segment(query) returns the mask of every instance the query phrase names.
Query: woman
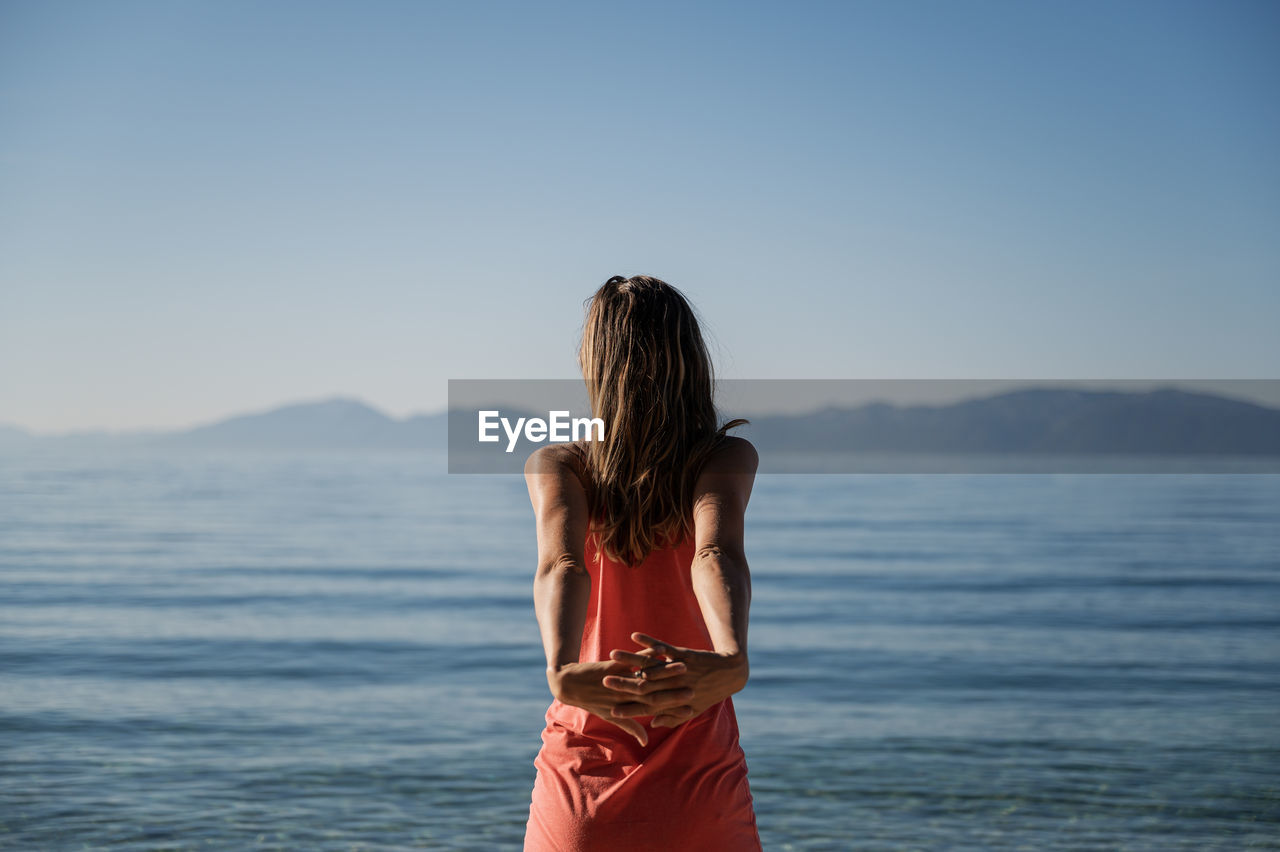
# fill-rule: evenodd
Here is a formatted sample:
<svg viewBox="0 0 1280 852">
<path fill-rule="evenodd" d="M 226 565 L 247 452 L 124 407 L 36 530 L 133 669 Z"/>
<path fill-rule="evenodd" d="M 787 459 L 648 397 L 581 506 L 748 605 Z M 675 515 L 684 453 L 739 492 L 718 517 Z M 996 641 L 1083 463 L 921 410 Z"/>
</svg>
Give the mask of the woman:
<svg viewBox="0 0 1280 852">
<path fill-rule="evenodd" d="M 539 560 L 533 590 L 553 700 L 547 712 L 524 846 L 526 852 L 624 852 L 636 850 L 736 852 L 761 848 L 732 698 L 748 681 L 747 639 L 750 580 L 743 545 L 743 522 L 758 460 L 752 444 L 725 431 L 746 421 L 738 419 L 717 428 L 711 363 L 692 309 L 676 289 L 656 278 L 614 276 L 590 300 L 579 358 L 594 416 L 606 421 L 605 440 L 543 446 L 526 463 L 526 478 L 536 519 Z"/>
</svg>

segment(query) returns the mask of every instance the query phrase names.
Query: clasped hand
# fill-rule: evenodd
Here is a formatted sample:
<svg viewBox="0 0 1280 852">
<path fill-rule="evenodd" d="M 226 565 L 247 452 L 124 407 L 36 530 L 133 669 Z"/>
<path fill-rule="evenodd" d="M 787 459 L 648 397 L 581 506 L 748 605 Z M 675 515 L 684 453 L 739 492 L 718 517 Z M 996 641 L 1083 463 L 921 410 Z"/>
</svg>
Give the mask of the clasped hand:
<svg viewBox="0 0 1280 852">
<path fill-rule="evenodd" d="M 675 646 L 642 633 L 632 633 L 632 639 L 645 647 L 637 652 L 614 649 L 606 661 L 567 664 L 547 673 L 553 694 L 564 703 L 582 708 L 632 734 L 642 746 L 647 744 L 647 730 L 635 718 L 649 716 L 653 727 L 676 727 L 742 689 L 747 681 L 747 664 L 744 654 L 732 655 Z"/>
</svg>

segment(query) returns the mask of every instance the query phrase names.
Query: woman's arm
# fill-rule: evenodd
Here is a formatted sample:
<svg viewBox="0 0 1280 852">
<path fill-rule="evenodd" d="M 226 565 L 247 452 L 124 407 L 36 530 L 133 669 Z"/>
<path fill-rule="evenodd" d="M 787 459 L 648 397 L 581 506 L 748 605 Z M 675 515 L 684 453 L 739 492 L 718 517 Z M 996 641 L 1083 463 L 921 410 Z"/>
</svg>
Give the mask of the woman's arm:
<svg viewBox="0 0 1280 852">
<path fill-rule="evenodd" d="M 695 695 L 686 705 L 675 706 L 656 716 L 652 724 L 676 726 L 744 688 L 749 676 L 747 641 L 751 585 L 744 544 L 745 513 L 758 465 L 758 455 L 750 442 L 736 437 L 707 464 L 696 485 L 694 499 L 695 555 L 691 570 L 693 586 L 714 650 L 698 650 L 673 646 L 647 634 L 635 633 L 631 638 L 647 647 L 638 653 L 615 649 L 610 655 L 613 660 L 637 665 L 658 656 L 684 663 L 687 672 L 658 682 L 646 682 L 613 676 L 605 678 L 604 685 L 633 697 L 631 702 L 614 708 L 614 716 L 635 716 L 653 712 L 647 700 L 653 691 L 687 685 Z"/>
<path fill-rule="evenodd" d="M 694 499 L 695 553 L 691 573 L 695 592 L 716 653 L 733 658 L 740 657 L 745 668 L 747 657 L 747 640 L 751 586 L 744 542 L 745 513 L 750 497 L 758 464 L 758 455 L 749 441 L 732 437 L 729 447 L 709 463 L 697 482 Z"/>
<path fill-rule="evenodd" d="M 588 511 L 585 491 L 579 479 L 558 449 L 548 446 L 531 454 L 525 466 L 526 481 L 536 520 L 538 555 L 534 584 L 534 603 L 547 661 L 549 675 L 566 664 L 578 661 L 591 584 L 584 563 L 584 545 L 588 524 Z"/>
</svg>

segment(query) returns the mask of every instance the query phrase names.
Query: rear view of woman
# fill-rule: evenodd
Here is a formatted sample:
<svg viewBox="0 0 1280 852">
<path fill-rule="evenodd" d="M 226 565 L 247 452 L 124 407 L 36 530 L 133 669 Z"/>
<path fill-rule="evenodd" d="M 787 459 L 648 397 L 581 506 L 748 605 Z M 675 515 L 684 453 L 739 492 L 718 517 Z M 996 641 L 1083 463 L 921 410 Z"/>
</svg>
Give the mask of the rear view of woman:
<svg viewBox="0 0 1280 852">
<path fill-rule="evenodd" d="M 546 713 L 524 848 L 528 852 L 624 852 L 635 850 L 736 852 L 761 849 L 732 697 L 748 681 L 747 639 L 750 581 L 743 545 L 744 517 L 758 462 L 753 446 L 725 431 L 746 421 L 716 424 L 711 363 L 693 311 L 678 290 L 653 277 L 611 278 L 591 298 L 579 358 L 594 416 L 605 421 L 605 441 L 547 445 L 530 456 L 525 473 L 536 520 L 539 559 L 534 584 L 535 607 L 547 660 L 547 679 L 554 698 Z"/>
</svg>

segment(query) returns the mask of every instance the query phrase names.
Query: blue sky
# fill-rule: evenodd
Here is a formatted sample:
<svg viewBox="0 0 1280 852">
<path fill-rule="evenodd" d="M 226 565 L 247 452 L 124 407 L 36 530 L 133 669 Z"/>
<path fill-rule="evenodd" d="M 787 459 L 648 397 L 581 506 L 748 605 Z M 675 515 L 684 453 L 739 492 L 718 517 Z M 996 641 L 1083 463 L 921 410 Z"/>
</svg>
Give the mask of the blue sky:
<svg viewBox="0 0 1280 852">
<path fill-rule="evenodd" d="M 0 4 L 0 419 L 38 430 L 186 426 L 234 413 L 336 394 L 357 396 L 396 416 L 443 407 L 448 378 L 572 378 L 583 300 L 609 275 L 654 274 L 682 288 L 702 313 L 723 376 L 735 378 L 1275 378 L 1280 352 L 1280 5 L 1242 2 L 522 3 L 40 2 Z"/>
</svg>

